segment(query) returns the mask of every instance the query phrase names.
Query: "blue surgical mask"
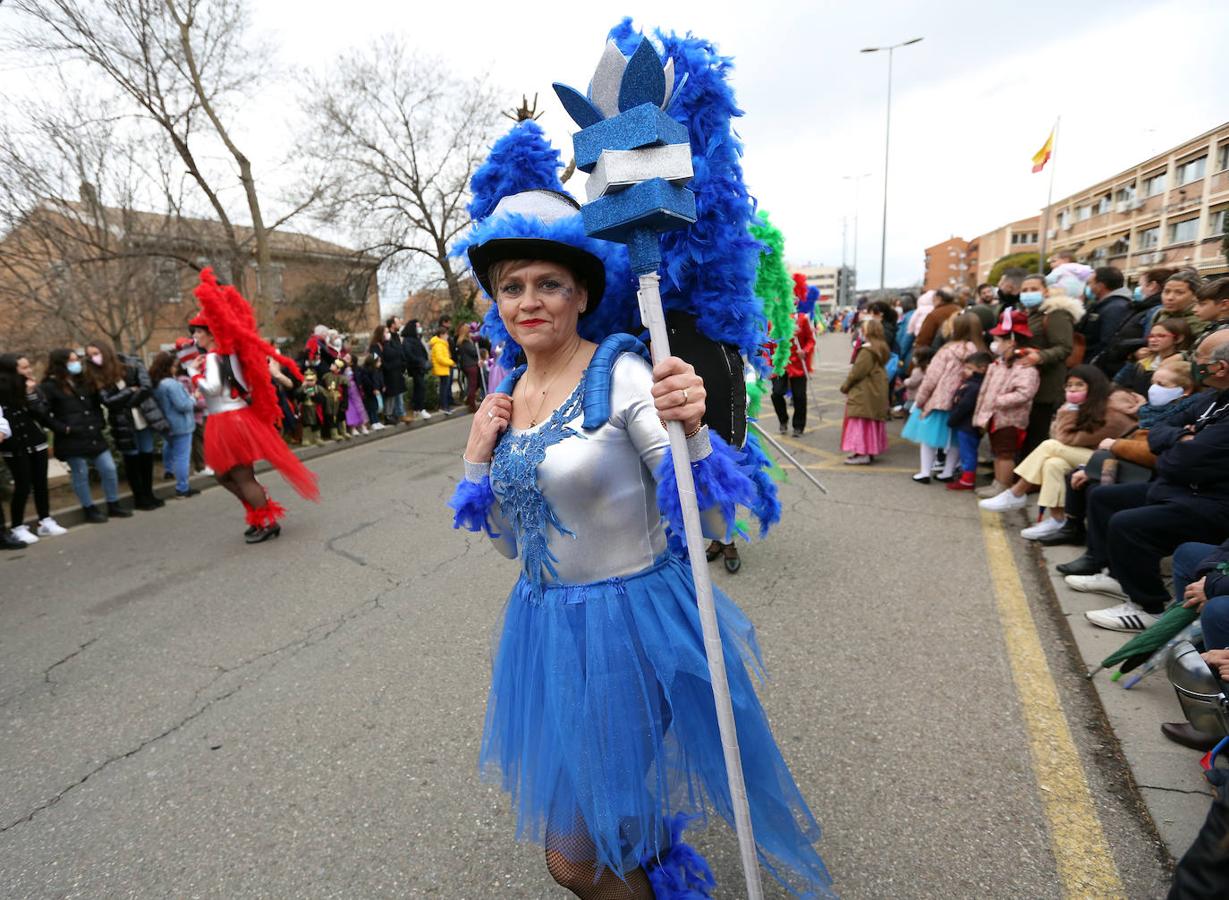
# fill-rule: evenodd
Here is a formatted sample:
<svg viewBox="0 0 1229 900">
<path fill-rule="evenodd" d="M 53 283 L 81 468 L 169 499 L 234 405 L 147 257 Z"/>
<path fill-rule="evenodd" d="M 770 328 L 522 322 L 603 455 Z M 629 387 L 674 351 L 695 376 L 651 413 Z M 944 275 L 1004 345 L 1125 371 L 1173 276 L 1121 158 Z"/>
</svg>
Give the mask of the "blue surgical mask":
<svg viewBox="0 0 1229 900">
<path fill-rule="evenodd" d="M 1085 298 L 1090 301 L 1094 301 L 1096 297 L 1092 290 L 1090 286 L 1086 285 L 1085 284 L 1083 293 Z"/>
<path fill-rule="evenodd" d="M 1138 285 L 1134 288 L 1132 296 L 1135 301 L 1142 301 L 1144 297 L 1143 291 L 1141 286 Z"/>
<path fill-rule="evenodd" d="M 1043 294 L 1039 291 L 1025 291 L 1019 295 L 1021 304 L 1027 308 L 1034 308 L 1040 305 L 1043 300 Z"/>
<path fill-rule="evenodd" d="M 83 369 L 81 361 L 71 361 L 66 364 L 67 371 L 74 376 L 81 374 Z"/>
<path fill-rule="evenodd" d="M 1155 407 L 1165 406 L 1183 396 L 1185 390 L 1182 386 L 1172 387 L 1166 387 L 1154 384 L 1148 388 L 1148 400 L 1149 404 Z"/>
</svg>

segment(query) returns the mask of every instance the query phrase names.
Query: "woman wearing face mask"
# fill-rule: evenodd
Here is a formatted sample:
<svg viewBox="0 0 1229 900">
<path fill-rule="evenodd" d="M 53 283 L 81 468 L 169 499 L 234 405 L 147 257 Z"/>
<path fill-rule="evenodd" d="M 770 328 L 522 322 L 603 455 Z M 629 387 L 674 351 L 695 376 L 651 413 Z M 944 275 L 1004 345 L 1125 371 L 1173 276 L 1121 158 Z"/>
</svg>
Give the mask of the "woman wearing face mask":
<svg viewBox="0 0 1229 900">
<path fill-rule="evenodd" d="M 125 474 L 131 488 L 134 507 L 139 510 L 154 510 L 166 505 L 153 492 L 153 482 L 155 432 L 169 437 L 170 427 L 153 394 L 153 384 L 145 367 L 138 358 L 118 355 L 107 340 L 96 339 L 86 346 L 85 374 L 107 410 L 111 439 L 124 458 Z"/>
<path fill-rule="evenodd" d="M 411 408 L 414 415 L 424 420 L 431 419 L 431 414 L 425 409 L 426 401 L 426 378 L 430 365 L 430 358 L 426 347 L 422 340 L 423 330 L 418 319 L 411 319 L 402 327 L 402 352 L 406 362 L 406 378 L 411 380 Z"/>
<path fill-rule="evenodd" d="M 1191 344 L 1191 332 L 1184 318 L 1171 318 L 1154 323 L 1148 334 L 1147 344 L 1142 356 L 1138 361 L 1124 365 L 1114 378 L 1114 383 L 1141 395 L 1146 395 L 1153 380 L 1153 375 L 1164 362 L 1176 358 L 1181 359 Z"/>
<path fill-rule="evenodd" d="M 39 386 L 39 394 L 48 416 L 48 424 L 54 434 L 53 449 L 56 457 L 69 466 L 73 488 L 83 508 L 86 522 L 103 523 L 109 517 L 126 518 L 132 515 L 119 505 L 117 471 L 104 436 L 105 424 L 101 399 L 85 377 L 83 364 L 75 352 L 68 349 L 56 349 L 50 354 L 45 378 Z M 103 514 L 95 505 L 90 491 L 89 474 L 90 465 L 99 474 L 107 504 L 107 513 Z"/>
<path fill-rule="evenodd" d="M 979 503 L 982 509 L 998 512 L 1024 508 L 1027 503 L 1027 494 L 1033 486 L 1040 486 L 1039 505 L 1047 511 L 1039 523 L 1023 530 L 1020 534 L 1027 539 L 1039 539 L 1058 532 L 1065 523 L 1066 475 L 1078 466 L 1085 464 L 1099 444 L 1107 438 L 1118 438 L 1135 426 L 1135 420 L 1131 413 L 1139 404 L 1125 392 L 1119 392 L 1111 402 L 1109 381 L 1099 369 L 1090 365 L 1081 365 L 1072 369 L 1065 382 L 1065 402 L 1055 416 L 1050 437 L 1024 458 L 1014 471 L 1019 479 L 1012 488 Z"/>
<path fill-rule="evenodd" d="M 61 535 L 67 532 L 51 517 L 48 490 L 48 446 L 46 428 L 50 427 L 49 418 L 38 395 L 29 359 L 19 354 L 0 354 L 0 405 L 9 423 L 10 435 L 0 446 L 0 452 L 12 476 L 14 487 L 11 502 L 12 531 L 9 535 L 24 544 L 37 543 L 40 537 Z M 25 523 L 26 502 L 32 492 L 39 519 L 35 534 Z M 0 536 L 4 535 L 3 515 L 0 513 Z"/>
<path fill-rule="evenodd" d="M 1039 385 L 1030 413 L 1021 452 L 1025 457 L 1048 437 L 1055 411 L 1062 404 L 1068 359 L 1074 346 L 1075 327 L 1085 313 L 1083 301 L 1065 292 L 1058 286 L 1047 290 L 1044 279 L 1039 275 L 1030 275 L 1023 280 L 1019 303 L 1028 313 L 1028 326 L 1034 337 L 1025 340 L 1018 364 L 1037 367 L 1039 377 Z"/>
</svg>

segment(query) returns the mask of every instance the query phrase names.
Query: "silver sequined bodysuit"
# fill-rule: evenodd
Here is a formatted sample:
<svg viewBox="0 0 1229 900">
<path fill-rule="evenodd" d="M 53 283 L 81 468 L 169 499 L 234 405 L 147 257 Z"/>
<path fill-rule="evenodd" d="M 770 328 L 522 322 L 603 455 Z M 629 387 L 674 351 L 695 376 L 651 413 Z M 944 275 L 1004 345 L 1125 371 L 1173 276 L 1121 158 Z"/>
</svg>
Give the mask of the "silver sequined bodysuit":
<svg viewBox="0 0 1229 900">
<path fill-rule="evenodd" d="M 665 458 L 670 444 L 657 414 L 651 394 L 652 379 L 649 364 L 636 354 L 622 353 L 611 367 L 610 418 L 591 432 L 581 428 L 585 378 L 546 422 L 532 429 L 508 430 L 495 448 L 490 480 L 497 502 L 491 511 L 491 523 L 500 536 L 493 541 L 506 557 L 521 556 L 526 577 L 532 582 L 586 583 L 633 575 L 653 565 L 666 551 L 666 536 L 657 503 L 655 474 Z M 717 509 L 703 516 L 706 535 L 723 536 L 726 525 Z"/>
</svg>

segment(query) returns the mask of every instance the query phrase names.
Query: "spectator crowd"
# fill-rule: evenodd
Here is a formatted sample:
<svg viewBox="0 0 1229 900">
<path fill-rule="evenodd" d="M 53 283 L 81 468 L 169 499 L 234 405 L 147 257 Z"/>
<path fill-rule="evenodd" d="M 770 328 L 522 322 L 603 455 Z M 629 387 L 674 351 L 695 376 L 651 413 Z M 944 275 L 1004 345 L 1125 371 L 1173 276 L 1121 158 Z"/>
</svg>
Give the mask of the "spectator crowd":
<svg viewBox="0 0 1229 900">
<path fill-rule="evenodd" d="M 36 361 L 19 352 L 0 354 L 0 449 L 11 480 L 11 495 L 0 506 L 0 549 L 18 549 L 67 532 L 52 516 L 49 471 L 52 455 L 67 467 L 72 489 L 88 524 L 162 508 L 166 503 L 155 494 L 156 478 L 174 483 L 174 497 L 187 499 L 199 493 L 190 486 L 191 473 L 213 474 L 204 465 L 203 438 L 208 422 L 204 400 L 195 389 L 185 366 L 200 352 L 190 337 L 181 337 L 172 349 L 158 352 L 147 367 L 141 358 L 117 352 L 109 341 L 97 337 L 78 348 L 54 349 L 36 372 Z M 270 360 L 270 370 L 281 407 L 283 437 L 292 446 L 320 445 L 432 417 L 429 406 L 446 416 L 456 412 L 454 394 L 472 413 L 493 377 L 503 377 L 493 369 L 492 349 L 473 321 L 453 327 L 450 316 L 441 317 L 427 343 L 422 324 L 392 316 L 374 330 L 363 352 L 357 352 L 337 330 L 318 325 L 295 359 L 302 377 Z M 131 491 L 131 505 L 121 503 L 119 481 L 122 474 Z M 95 501 L 91 475 L 101 484 L 102 504 Z M 26 519 L 31 497 L 36 518 Z"/>
</svg>

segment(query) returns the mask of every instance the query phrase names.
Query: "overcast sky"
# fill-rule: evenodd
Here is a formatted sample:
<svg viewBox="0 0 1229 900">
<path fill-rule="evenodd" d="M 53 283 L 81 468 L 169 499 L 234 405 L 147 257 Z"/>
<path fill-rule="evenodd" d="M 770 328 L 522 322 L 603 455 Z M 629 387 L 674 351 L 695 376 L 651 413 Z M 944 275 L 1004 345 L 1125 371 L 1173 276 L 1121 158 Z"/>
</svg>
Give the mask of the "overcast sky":
<svg viewBox="0 0 1229 900">
<path fill-rule="evenodd" d="M 734 86 L 745 115 L 736 125 L 746 144 L 745 169 L 750 190 L 783 230 L 790 262 L 840 263 L 843 217 L 848 219 L 848 261 L 853 263 L 853 216 L 858 213 L 860 286 L 878 286 L 881 229 L 887 53 L 861 55 L 859 48 L 923 37 L 923 42 L 895 52 L 887 246 L 887 283 L 900 286 L 921 278 L 924 248 L 955 234 L 968 238 L 1036 212 L 1045 200 L 1048 175 L 1031 175 L 1030 161 L 1060 114 L 1055 197 L 1075 191 L 1229 119 L 1229 96 L 1221 73 L 1229 25 L 1226 0 L 1034 0 L 1028 3 L 880 0 L 849 2 L 678 0 L 669 4 L 634 0 L 617 4 L 482 0 L 390 3 L 377 0 L 253 0 L 256 32 L 276 47 L 283 70 L 322 65 L 347 48 L 368 44 L 385 32 L 395 33 L 464 74 L 487 74 L 512 108 L 523 93 L 540 94 L 541 123 L 568 159 L 571 124 L 549 88 L 554 79 L 582 87 L 588 82 L 608 29 L 627 13 L 640 27 L 688 30 L 711 40 L 735 60 Z M 251 107 L 247 133 L 255 160 L 273 160 L 284 150 L 294 87 L 286 83 Z M 864 174 L 858 205 L 846 176 Z"/>
</svg>

